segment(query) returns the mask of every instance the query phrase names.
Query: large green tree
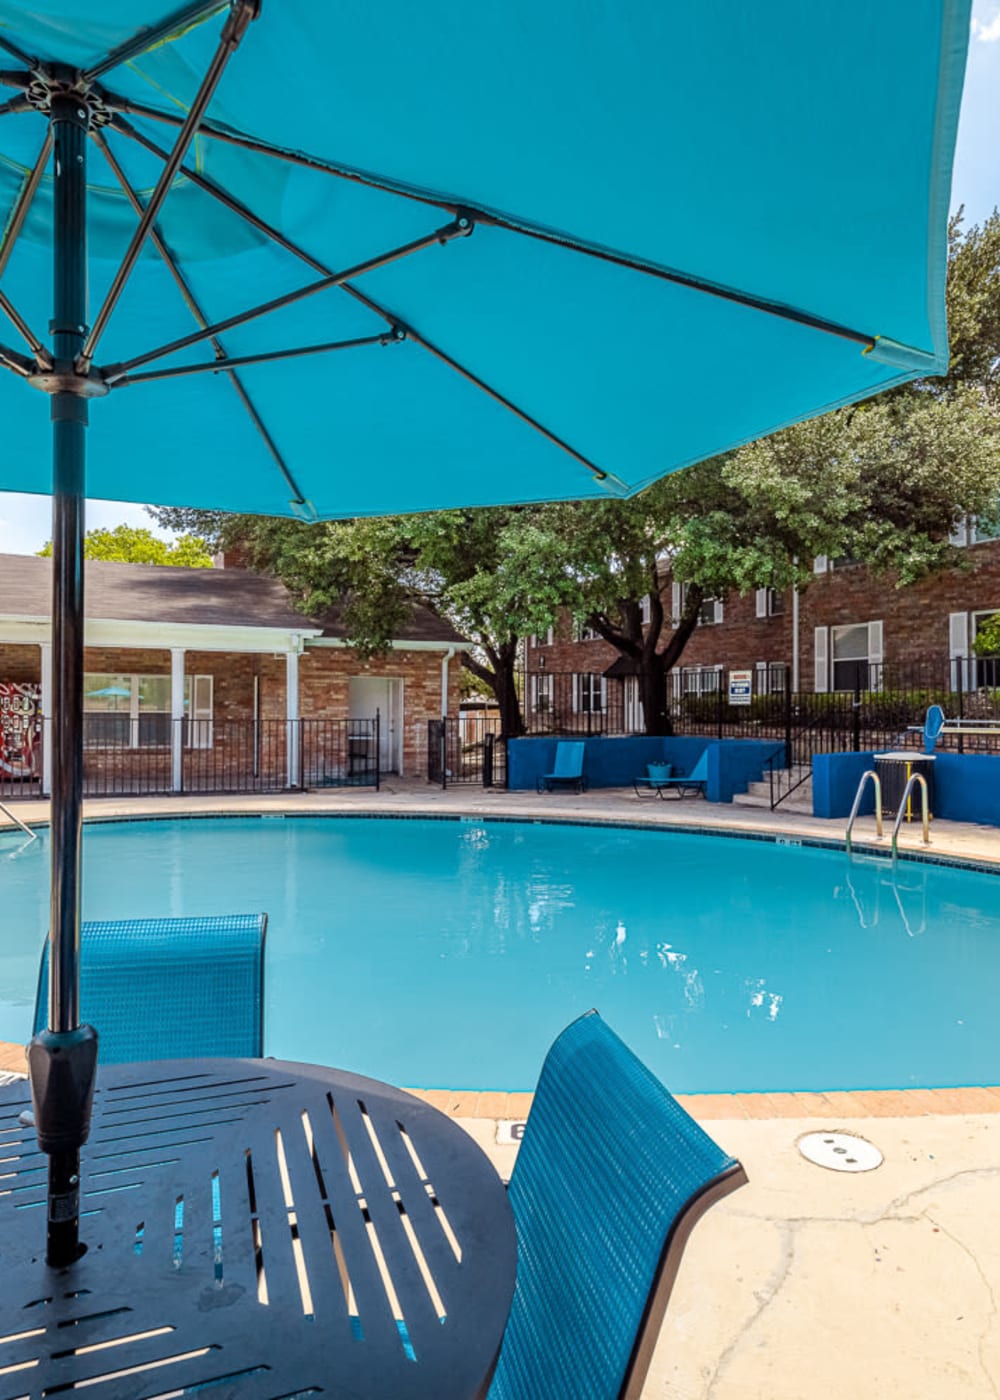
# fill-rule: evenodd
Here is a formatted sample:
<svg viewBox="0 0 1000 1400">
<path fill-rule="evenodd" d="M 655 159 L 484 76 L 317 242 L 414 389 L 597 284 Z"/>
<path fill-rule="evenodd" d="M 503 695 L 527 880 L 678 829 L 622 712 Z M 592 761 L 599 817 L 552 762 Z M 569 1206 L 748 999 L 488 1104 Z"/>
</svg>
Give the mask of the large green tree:
<svg viewBox="0 0 1000 1400">
<path fill-rule="evenodd" d="M 193 534 L 184 534 L 172 542 L 155 536 L 149 529 L 123 524 L 110 528 L 96 528 L 86 533 L 84 543 L 84 558 L 117 562 L 192 567 L 212 567 L 212 553 L 205 540 Z M 38 553 L 42 557 L 52 556 L 52 544 L 50 540 Z"/>
<path fill-rule="evenodd" d="M 996 214 L 984 225 L 963 233 L 958 217 L 951 223 L 948 293 L 952 353 L 948 376 L 917 382 L 867 402 L 836 411 L 672 475 L 630 501 L 560 504 L 547 509 L 536 524 L 572 595 L 572 610 L 626 657 L 637 675 L 648 733 L 667 728 L 666 679 L 694 632 L 704 599 L 766 587 L 809 586 L 814 555 L 856 558 L 900 587 L 934 570 L 964 562 L 948 540 L 955 523 L 966 514 L 996 522 L 1000 482 L 1000 221 Z M 686 585 L 679 617 L 671 617 L 660 596 L 666 574 Z"/>
<path fill-rule="evenodd" d="M 449 619 L 470 644 L 463 663 L 496 697 L 505 736 L 524 732 L 516 680 L 520 641 L 527 633 L 545 628 L 571 596 L 570 583 L 560 574 L 553 541 L 535 527 L 536 510 L 511 507 L 308 524 L 295 521 L 174 509 L 154 509 L 153 516 L 167 528 L 195 529 L 221 547 L 237 548 L 250 566 L 277 574 L 309 613 L 335 607 L 350 643 L 364 656 L 384 651 L 398 635 L 413 603 L 422 603 Z"/>
</svg>

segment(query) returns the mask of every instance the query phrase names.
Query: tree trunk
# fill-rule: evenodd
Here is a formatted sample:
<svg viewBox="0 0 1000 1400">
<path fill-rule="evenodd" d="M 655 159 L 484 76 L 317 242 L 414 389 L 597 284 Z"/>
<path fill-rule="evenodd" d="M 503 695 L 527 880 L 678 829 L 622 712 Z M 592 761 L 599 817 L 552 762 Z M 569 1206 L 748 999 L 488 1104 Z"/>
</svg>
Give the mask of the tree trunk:
<svg viewBox="0 0 1000 1400">
<path fill-rule="evenodd" d="M 672 727 L 667 700 L 667 676 L 662 654 L 654 652 L 651 656 L 643 656 L 638 660 L 637 682 L 643 714 L 644 729 L 647 736 L 671 735 Z"/>
<path fill-rule="evenodd" d="M 484 647 L 492 667 L 485 666 L 467 653 L 463 658 L 465 666 L 475 675 L 489 686 L 495 695 L 500 713 L 501 729 L 499 737 L 504 739 L 519 737 L 525 730 L 516 682 L 517 642 L 502 644 L 497 650 Z"/>
</svg>

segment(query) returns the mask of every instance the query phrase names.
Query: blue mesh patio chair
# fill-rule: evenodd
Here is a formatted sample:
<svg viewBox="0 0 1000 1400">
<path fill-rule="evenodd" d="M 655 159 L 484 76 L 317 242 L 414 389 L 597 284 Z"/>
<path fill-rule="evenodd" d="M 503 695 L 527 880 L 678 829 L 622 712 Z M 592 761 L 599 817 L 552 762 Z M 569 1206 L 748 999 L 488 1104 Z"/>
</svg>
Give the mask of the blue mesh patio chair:
<svg viewBox="0 0 1000 1400">
<path fill-rule="evenodd" d="M 518 1282 L 488 1400 L 638 1400 L 685 1244 L 696 1222 L 714 1203 L 747 1181 L 742 1166 L 717 1146 L 594 1011 L 573 1022 L 556 1040 L 545 1059 L 509 1189 L 518 1235 Z M 721 1258 L 715 1262 L 721 1274 L 728 1266 Z"/>
<path fill-rule="evenodd" d="M 85 922 L 81 929 L 81 1020 L 98 1028 L 102 1064 L 205 1056 L 260 1057 L 263 1053 L 263 962 L 267 915 L 247 915 Z M 48 1008 L 48 941 L 43 951 L 35 1010 L 35 1033 L 46 1027 Z"/>
<path fill-rule="evenodd" d="M 673 767 L 671 763 L 653 762 L 646 764 L 646 774 L 635 778 L 633 784 L 637 797 L 652 796 L 662 796 L 662 787 L 669 782 L 673 773 Z"/>
<path fill-rule="evenodd" d="M 556 754 L 552 772 L 539 777 L 537 783 L 537 792 L 552 791 L 556 787 L 573 787 L 578 793 L 586 791 L 586 780 L 582 772 L 586 745 L 582 742 L 560 742 L 556 746 Z"/>
<path fill-rule="evenodd" d="M 680 799 L 688 793 L 705 795 L 708 778 L 708 752 L 706 748 L 699 757 L 694 766 L 688 774 L 675 774 L 663 780 L 657 787 L 657 795 L 664 799 L 666 792 L 674 792 Z"/>
</svg>

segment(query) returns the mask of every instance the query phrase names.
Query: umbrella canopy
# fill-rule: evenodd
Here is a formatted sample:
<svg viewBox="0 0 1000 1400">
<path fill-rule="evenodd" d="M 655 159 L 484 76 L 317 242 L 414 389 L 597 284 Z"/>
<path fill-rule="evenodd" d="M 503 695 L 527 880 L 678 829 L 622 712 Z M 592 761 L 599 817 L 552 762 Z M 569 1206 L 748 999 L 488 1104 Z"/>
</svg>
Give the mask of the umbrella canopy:
<svg viewBox="0 0 1000 1400">
<path fill-rule="evenodd" d="M 0 222 L 0 309 L 11 331 L 0 343 L 0 488 L 54 493 L 52 883 L 49 1026 L 28 1048 L 40 1146 L 50 1155 L 47 1262 L 63 1266 L 78 1257 L 79 1151 L 87 1136 L 98 1045 L 92 1028 L 78 1025 L 83 676 L 83 495 L 317 518 L 632 492 L 667 472 L 820 411 L 945 367 L 944 279 L 949 178 L 969 22 L 969 0 L 910 0 L 688 4 L 658 0 L 506 0 L 506 4 L 318 4 L 313 0 L 150 0 L 0 0 Z M 51 401 L 52 453 L 45 451 L 45 396 Z"/>
<path fill-rule="evenodd" d="M 28 328 L 41 338 L 51 316 L 52 181 L 45 151 L 44 69 L 55 62 L 87 75 L 94 111 L 87 214 L 95 387 L 116 386 L 91 415 L 89 495 L 322 518 L 633 491 L 667 472 L 794 421 L 945 366 L 944 271 L 950 168 L 969 23 L 969 0 L 689 5 L 650 0 L 551 3 L 318 5 L 306 0 L 265 0 L 207 102 L 207 115 L 172 179 L 153 229 L 107 322 L 95 320 L 163 167 L 212 61 L 231 6 L 196 2 L 171 15 L 169 0 L 42 0 L 29 6 L 0 0 L 0 50 L 12 99 L 0 129 L 0 284 Z M 0 374 L 0 488 L 51 490 L 43 399 Z M 354 269 L 343 282 L 153 359 L 143 357 L 199 329 Z M 190 376 L 146 378 L 188 366 L 334 342 L 353 348 Z M 41 71 L 34 95 L 17 93 L 18 73 Z M 11 330 L 10 348 L 32 357 L 32 347 Z"/>
</svg>

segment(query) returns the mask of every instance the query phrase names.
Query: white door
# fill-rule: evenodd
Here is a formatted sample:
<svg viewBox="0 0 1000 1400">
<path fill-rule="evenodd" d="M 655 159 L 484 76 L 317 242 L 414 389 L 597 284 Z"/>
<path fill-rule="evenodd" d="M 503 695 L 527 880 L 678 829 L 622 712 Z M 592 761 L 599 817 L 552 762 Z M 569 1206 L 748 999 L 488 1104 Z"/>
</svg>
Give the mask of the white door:
<svg viewBox="0 0 1000 1400">
<path fill-rule="evenodd" d="M 377 713 L 380 721 L 380 770 L 385 773 L 402 773 L 403 683 L 401 679 L 374 677 L 357 677 L 349 680 L 349 715 L 351 720 L 374 720 Z"/>
</svg>

